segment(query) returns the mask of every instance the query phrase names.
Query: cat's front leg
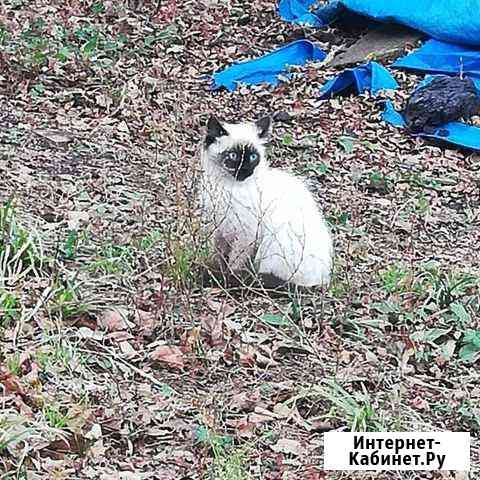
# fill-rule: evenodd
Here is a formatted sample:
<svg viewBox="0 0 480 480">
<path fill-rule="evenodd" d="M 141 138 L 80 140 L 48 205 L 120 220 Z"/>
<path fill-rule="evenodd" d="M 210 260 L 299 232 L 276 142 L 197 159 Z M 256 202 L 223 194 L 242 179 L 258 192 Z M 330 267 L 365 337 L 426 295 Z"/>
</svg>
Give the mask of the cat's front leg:
<svg viewBox="0 0 480 480">
<path fill-rule="evenodd" d="M 225 239 L 223 235 L 216 231 L 213 236 L 213 251 L 212 253 L 203 265 L 201 269 L 201 281 L 204 286 L 215 286 L 219 284 L 225 284 L 228 277 L 228 261 L 231 249 L 230 244 Z"/>
<path fill-rule="evenodd" d="M 253 244 L 244 243 L 239 241 L 237 235 L 226 235 L 217 231 L 214 237 L 214 253 L 207 266 L 203 281 L 205 285 L 211 284 L 213 279 L 215 279 L 226 286 L 233 287 L 241 286 L 249 282 L 251 274 L 251 259 L 253 258 L 254 248 Z"/>
<path fill-rule="evenodd" d="M 230 243 L 223 234 L 217 231 L 214 238 L 214 260 L 216 264 L 220 267 L 221 271 L 225 272 L 227 268 L 232 248 Z"/>
</svg>

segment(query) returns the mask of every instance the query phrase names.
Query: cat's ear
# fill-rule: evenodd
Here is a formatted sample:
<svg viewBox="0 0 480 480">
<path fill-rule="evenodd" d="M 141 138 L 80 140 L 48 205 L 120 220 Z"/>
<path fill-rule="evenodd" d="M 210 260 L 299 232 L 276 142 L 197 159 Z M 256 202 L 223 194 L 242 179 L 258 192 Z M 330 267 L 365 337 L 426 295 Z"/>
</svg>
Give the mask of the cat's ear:
<svg viewBox="0 0 480 480">
<path fill-rule="evenodd" d="M 257 128 L 259 138 L 263 140 L 267 140 L 270 136 L 272 128 L 272 117 L 269 115 L 267 115 L 258 120 L 255 124 Z"/>
<path fill-rule="evenodd" d="M 228 135 L 228 133 L 216 117 L 212 116 L 211 115 L 207 123 L 207 139 L 210 139 L 210 144 L 214 141 L 219 137 Z"/>
</svg>

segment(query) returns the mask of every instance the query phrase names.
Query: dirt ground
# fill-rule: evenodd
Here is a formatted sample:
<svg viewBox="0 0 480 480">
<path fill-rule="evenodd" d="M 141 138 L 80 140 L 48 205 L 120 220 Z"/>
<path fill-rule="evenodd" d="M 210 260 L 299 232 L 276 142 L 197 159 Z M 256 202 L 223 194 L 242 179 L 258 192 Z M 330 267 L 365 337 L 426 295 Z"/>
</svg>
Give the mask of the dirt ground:
<svg viewBox="0 0 480 480">
<path fill-rule="evenodd" d="M 209 75 L 234 62 L 252 58 L 305 35 L 330 54 L 352 43 L 363 29 L 304 29 L 281 21 L 274 0 L 96 1 L 7 0 L 0 5 L 0 448 L 0 479 L 266 479 L 480 479 L 480 354 L 480 155 L 418 140 L 380 121 L 383 100 L 388 97 L 400 108 L 419 77 L 392 70 L 401 87 L 397 92 L 318 101 L 319 87 L 336 72 L 319 63 L 296 69 L 293 78 L 276 86 L 240 87 L 234 92 L 209 90 Z M 273 298 L 261 292 L 201 287 L 197 273 L 204 256 L 199 240 L 195 195 L 199 170 L 199 152 L 207 116 L 250 120 L 279 111 L 268 156 L 272 165 L 306 176 L 330 225 L 335 241 L 335 270 L 331 288 L 299 298 Z M 323 431 L 341 429 L 361 431 L 470 431 L 472 436 L 472 470 L 469 476 L 435 472 L 348 473 L 323 471 Z"/>
</svg>

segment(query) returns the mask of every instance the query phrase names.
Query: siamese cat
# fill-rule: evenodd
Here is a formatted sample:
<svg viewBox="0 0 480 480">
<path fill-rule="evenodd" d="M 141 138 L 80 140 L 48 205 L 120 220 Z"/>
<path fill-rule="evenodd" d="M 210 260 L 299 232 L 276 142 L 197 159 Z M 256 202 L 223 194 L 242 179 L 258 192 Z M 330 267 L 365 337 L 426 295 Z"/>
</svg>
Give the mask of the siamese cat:
<svg viewBox="0 0 480 480">
<path fill-rule="evenodd" d="M 271 130 L 272 119 L 266 116 L 254 123 L 224 123 L 211 116 L 208 122 L 206 136 L 201 156 L 202 174 L 201 202 L 203 219 L 213 236 L 217 261 L 231 274 L 240 278 L 245 271 L 254 272 L 269 288 L 287 284 L 302 287 L 325 286 L 329 284 L 332 266 L 333 247 L 330 232 L 314 198 L 302 180 L 284 171 L 269 166 L 266 156 L 266 146 Z"/>
</svg>

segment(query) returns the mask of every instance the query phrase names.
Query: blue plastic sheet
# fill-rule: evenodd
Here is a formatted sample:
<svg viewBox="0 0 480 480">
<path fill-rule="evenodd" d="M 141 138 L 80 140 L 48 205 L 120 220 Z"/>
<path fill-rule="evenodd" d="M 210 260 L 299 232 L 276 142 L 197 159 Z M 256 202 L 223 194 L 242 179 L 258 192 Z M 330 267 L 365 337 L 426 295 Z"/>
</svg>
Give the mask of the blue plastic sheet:
<svg viewBox="0 0 480 480">
<path fill-rule="evenodd" d="M 480 128 L 472 126 L 459 122 L 450 122 L 437 128 L 434 133 L 424 133 L 416 134 L 416 136 L 444 141 L 458 146 L 474 150 L 480 151 Z M 388 123 L 398 127 L 405 127 L 406 125 L 405 121 L 401 113 L 397 112 L 390 101 L 386 102 L 385 110 L 382 114 L 382 119 Z"/>
<path fill-rule="evenodd" d="M 278 76 L 281 74 L 288 77 L 288 70 L 289 66 L 294 66 L 303 65 L 309 61 L 322 61 L 326 58 L 326 53 L 310 41 L 306 40 L 298 40 L 282 47 L 270 53 L 256 59 L 232 65 L 224 70 L 213 75 L 213 89 L 224 87 L 231 91 L 235 90 L 238 84 L 241 83 L 252 85 L 266 83 L 277 85 L 279 81 Z"/>
<path fill-rule="evenodd" d="M 375 62 L 369 62 L 369 63 L 353 68 L 345 70 L 336 77 L 327 82 L 320 90 L 320 99 L 330 98 L 336 94 L 349 93 L 360 93 L 368 91 L 375 95 L 381 90 L 386 89 L 396 89 L 399 85 L 388 70 L 381 65 Z"/>
<path fill-rule="evenodd" d="M 403 117 L 399 112 L 395 110 L 393 105 L 391 101 L 387 100 L 385 103 L 385 109 L 382 115 L 382 120 L 383 120 L 392 125 L 399 127 L 406 127 L 406 123 Z"/>
<path fill-rule="evenodd" d="M 333 17 L 332 13 L 338 11 L 338 6 L 333 1 L 333 11 L 328 10 L 328 5 L 319 11 L 315 12 L 310 11 L 310 8 L 317 0 L 280 0 L 278 7 L 279 14 L 282 19 L 288 22 L 318 27 L 324 26 L 331 22 Z"/>
<path fill-rule="evenodd" d="M 406 56 L 399 59 L 393 64 L 393 67 L 433 73 L 440 73 L 458 75 L 463 74 L 470 77 L 474 82 L 480 91 L 480 49 L 458 45 L 450 44 L 434 40 L 429 40 L 420 48 Z"/>
<path fill-rule="evenodd" d="M 432 37 L 444 41 L 454 43 L 480 46 L 480 0 L 337 0 L 333 0 L 310 13 L 309 8 L 316 3 L 315 0 L 280 0 L 279 10 L 283 19 L 297 23 L 305 23 L 310 19 L 313 26 L 323 25 L 332 21 L 346 10 L 383 22 L 402 24 L 426 33 Z"/>
</svg>

